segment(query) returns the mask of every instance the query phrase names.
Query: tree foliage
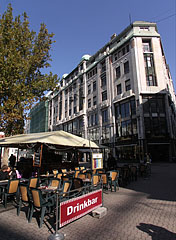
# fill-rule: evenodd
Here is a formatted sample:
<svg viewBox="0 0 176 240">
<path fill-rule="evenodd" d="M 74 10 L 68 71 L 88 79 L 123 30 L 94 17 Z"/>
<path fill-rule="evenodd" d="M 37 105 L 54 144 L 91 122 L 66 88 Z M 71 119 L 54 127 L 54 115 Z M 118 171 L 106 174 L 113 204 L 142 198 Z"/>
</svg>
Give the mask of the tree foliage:
<svg viewBox="0 0 176 240">
<path fill-rule="evenodd" d="M 7 9 L 0 19 L 0 131 L 4 131 L 7 136 L 23 132 L 24 124 L 26 117 L 26 113 L 36 101 L 41 100 L 47 91 L 55 89 L 58 82 L 57 75 L 49 74 L 43 74 L 41 70 L 50 67 L 49 61 L 52 61 L 49 52 L 51 48 L 53 35 L 49 33 L 44 23 L 41 24 L 38 34 L 30 29 L 27 13 L 24 13 L 14 18 L 12 6 L 9 4 Z"/>
</svg>

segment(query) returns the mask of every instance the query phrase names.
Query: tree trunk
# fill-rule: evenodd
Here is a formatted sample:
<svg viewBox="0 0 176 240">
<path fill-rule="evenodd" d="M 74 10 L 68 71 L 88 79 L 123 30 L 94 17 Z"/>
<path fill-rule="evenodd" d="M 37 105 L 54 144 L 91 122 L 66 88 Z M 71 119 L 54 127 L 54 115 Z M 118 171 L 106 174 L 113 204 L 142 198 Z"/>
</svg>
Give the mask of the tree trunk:
<svg viewBox="0 0 176 240">
<path fill-rule="evenodd" d="M 9 148 L 5 147 L 4 148 L 3 156 L 1 162 L 1 167 L 4 165 L 8 165 L 9 152 Z"/>
</svg>

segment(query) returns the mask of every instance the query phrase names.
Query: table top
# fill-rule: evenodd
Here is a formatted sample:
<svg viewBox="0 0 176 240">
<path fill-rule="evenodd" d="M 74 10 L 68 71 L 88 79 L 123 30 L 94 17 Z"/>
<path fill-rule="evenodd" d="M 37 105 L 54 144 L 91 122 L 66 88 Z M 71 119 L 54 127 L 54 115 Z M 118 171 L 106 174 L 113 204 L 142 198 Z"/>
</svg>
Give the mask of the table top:
<svg viewBox="0 0 176 240">
<path fill-rule="evenodd" d="M 54 174 L 43 174 L 41 175 L 39 176 L 41 177 L 54 177 Z"/>
<path fill-rule="evenodd" d="M 7 185 L 9 180 L 0 180 L 0 186 L 2 186 Z"/>
<path fill-rule="evenodd" d="M 48 186 L 41 186 L 37 188 L 44 192 L 52 192 L 57 190 L 57 187 L 50 186 L 46 187 Z"/>
</svg>

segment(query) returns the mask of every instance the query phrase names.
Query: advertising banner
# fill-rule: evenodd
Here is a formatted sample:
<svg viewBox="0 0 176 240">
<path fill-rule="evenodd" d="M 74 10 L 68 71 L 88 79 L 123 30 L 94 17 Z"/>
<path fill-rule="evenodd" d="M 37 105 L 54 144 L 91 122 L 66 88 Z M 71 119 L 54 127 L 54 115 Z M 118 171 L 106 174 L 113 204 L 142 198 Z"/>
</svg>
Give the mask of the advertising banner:
<svg viewBox="0 0 176 240">
<path fill-rule="evenodd" d="M 62 227 L 67 224 L 87 214 L 95 209 L 100 206 L 102 206 L 102 189 L 98 189 L 100 190 L 97 190 L 79 197 L 68 200 L 60 203 L 60 225 L 58 226 Z"/>
<path fill-rule="evenodd" d="M 102 169 L 103 167 L 103 157 L 102 153 L 93 153 L 92 156 L 92 169 Z"/>
</svg>

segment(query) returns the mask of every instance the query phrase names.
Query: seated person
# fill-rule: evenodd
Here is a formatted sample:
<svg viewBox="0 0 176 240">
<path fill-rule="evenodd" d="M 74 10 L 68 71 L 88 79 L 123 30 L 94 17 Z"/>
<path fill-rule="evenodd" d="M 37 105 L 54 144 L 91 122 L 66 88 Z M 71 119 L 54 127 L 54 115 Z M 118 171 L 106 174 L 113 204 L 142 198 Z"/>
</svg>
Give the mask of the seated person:
<svg viewBox="0 0 176 240">
<path fill-rule="evenodd" d="M 6 166 L 8 165 L 3 165 L 0 171 L 0 180 L 6 180 L 10 178 L 10 171 L 11 171 L 10 167 Z"/>
</svg>

